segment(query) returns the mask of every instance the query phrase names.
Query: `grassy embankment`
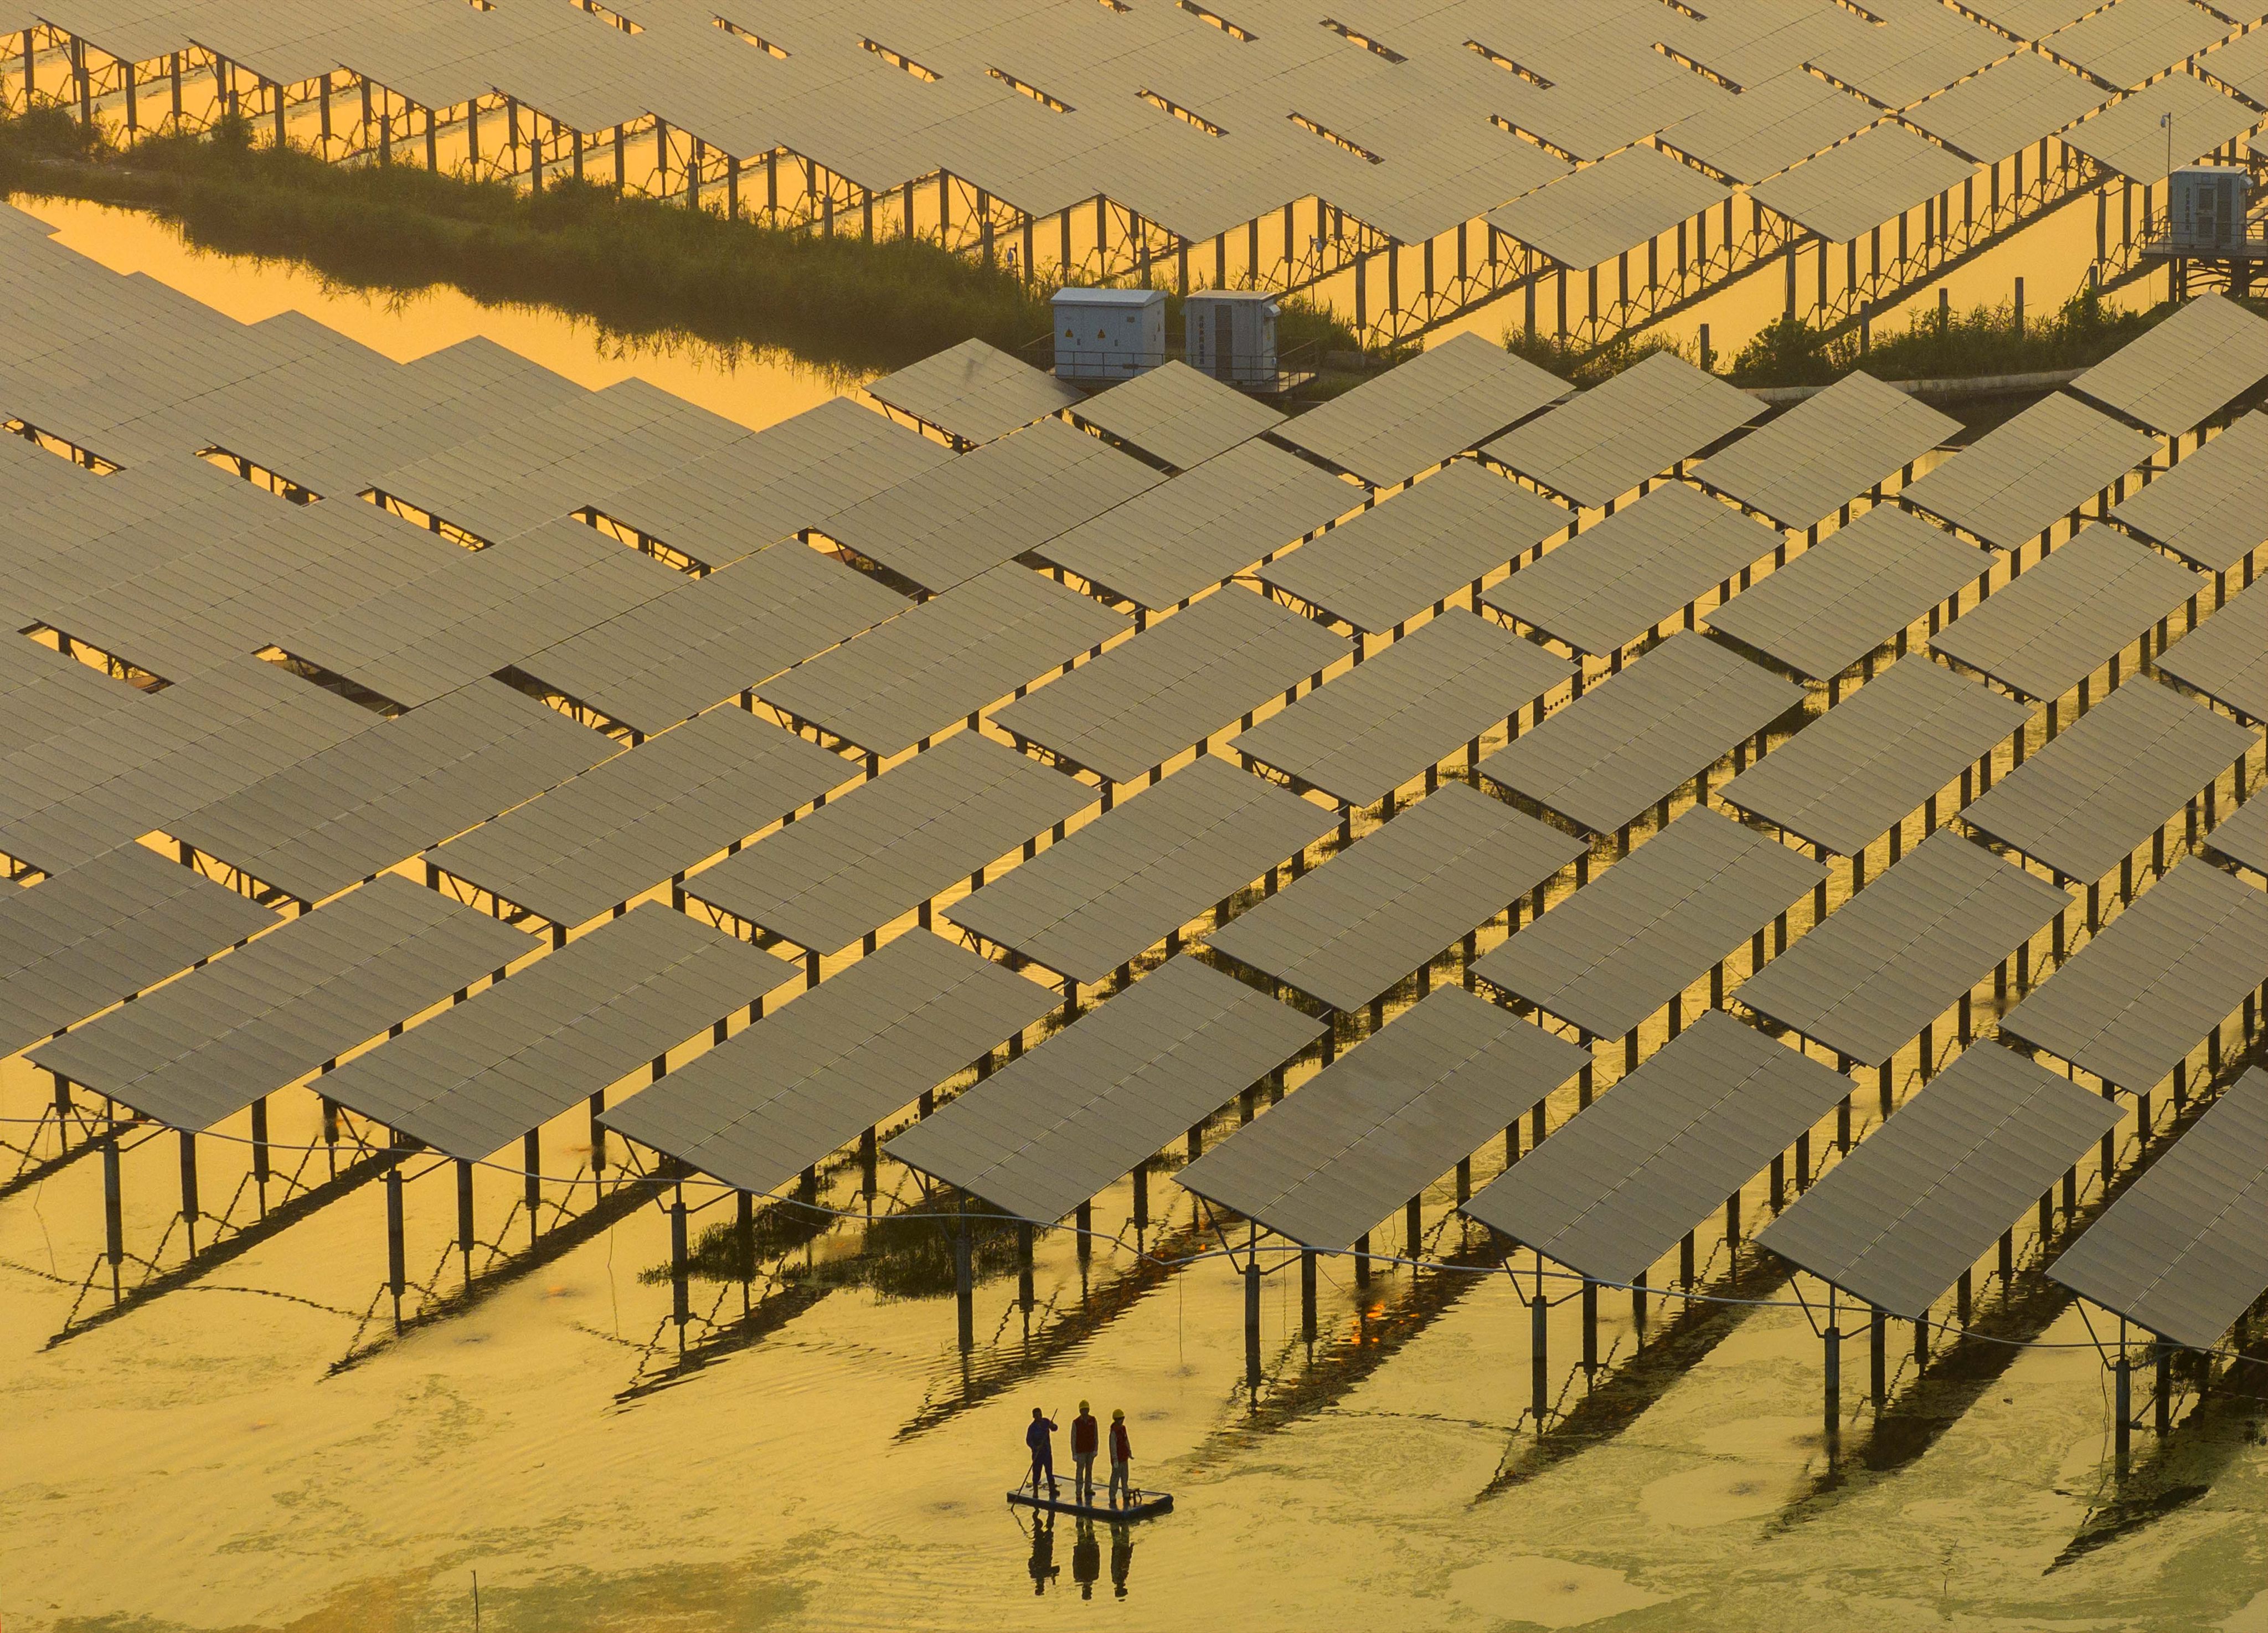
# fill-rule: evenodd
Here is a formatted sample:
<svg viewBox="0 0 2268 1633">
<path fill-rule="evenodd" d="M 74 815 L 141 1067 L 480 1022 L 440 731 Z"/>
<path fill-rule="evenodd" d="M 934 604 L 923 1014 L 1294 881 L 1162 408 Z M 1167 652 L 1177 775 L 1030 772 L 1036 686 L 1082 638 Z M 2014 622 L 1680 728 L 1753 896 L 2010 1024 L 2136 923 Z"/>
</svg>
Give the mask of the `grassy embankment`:
<svg viewBox="0 0 2268 1633">
<path fill-rule="evenodd" d="M 84 131 L 64 110 L 0 118 L 0 187 L 10 192 L 140 207 L 174 223 L 192 245 L 217 252 L 296 261 L 344 286 L 404 294 L 446 283 L 487 305 L 543 305 L 588 317 L 616 335 L 780 349 L 814 364 L 855 372 L 899 367 L 973 336 L 1014 351 L 1049 335 L 1049 289 L 922 240 L 866 241 L 755 224 L 556 179 L 540 195 L 508 183 L 433 174 L 409 166 L 334 165 L 299 151 L 254 146 L 241 125 L 199 136 L 151 136 L 122 150 Z M 1322 312 L 1293 301 L 1282 315 L 1281 344 L 1353 349 L 1352 334 Z M 1179 301 L 1169 296 L 1168 335 L 1179 335 Z"/>
<path fill-rule="evenodd" d="M 1833 335 L 1795 319 L 1784 319 L 1760 332 L 1732 358 L 1713 358 L 1712 366 L 1732 383 L 1746 387 L 1825 386 L 1859 368 L 1882 380 L 1941 379 L 2026 374 L 2080 368 L 2102 360 L 2170 313 L 2168 304 L 2137 312 L 2117 311 L 2083 290 L 2055 313 L 2029 315 L 2020 327 L 2010 305 L 1917 313 L 1902 332 L 1876 332 L 1864 353 L 1855 331 Z M 1581 386 L 1594 386 L 1660 350 L 1697 361 L 1693 346 L 1655 336 L 1625 337 L 1594 353 L 1550 336 L 1531 336 L 1514 329 L 1504 337 L 1506 349 Z"/>
</svg>

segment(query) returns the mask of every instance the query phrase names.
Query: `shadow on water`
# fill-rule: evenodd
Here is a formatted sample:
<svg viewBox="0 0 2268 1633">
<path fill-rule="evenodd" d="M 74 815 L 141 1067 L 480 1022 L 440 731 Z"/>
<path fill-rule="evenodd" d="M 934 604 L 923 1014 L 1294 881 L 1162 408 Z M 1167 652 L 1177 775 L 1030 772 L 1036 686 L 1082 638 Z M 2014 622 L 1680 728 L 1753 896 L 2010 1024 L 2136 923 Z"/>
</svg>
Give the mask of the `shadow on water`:
<svg viewBox="0 0 2268 1633">
<path fill-rule="evenodd" d="M 1055 1301 L 1034 1308 L 1043 1316 L 1035 1331 L 1027 1313 L 1021 1336 L 998 1341 L 989 1349 L 962 1358 L 952 1374 L 950 1395 L 932 1397 L 896 1432 L 902 1441 L 931 1431 L 1008 1391 L 1040 1373 L 1105 1329 L 1181 1271 L 1183 1261 L 1204 1252 L 1205 1239 L 1194 1222 L 1159 1236 L 1130 1267 L 1096 1280 L 1084 1265 L 1078 1304 L 1059 1308 Z M 1020 1306 L 1013 1302 L 1003 1320 L 1003 1328 L 1019 1313 Z M 953 1291 L 949 1262 L 944 1291 Z"/>
<path fill-rule="evenodd" d="M 660 1190 L 665 1182 L 657 1178 L 628 1174 L 583 1213 L 565 1217 L 523 1251 L 503 1257 L 447 1293 L 430 1293 L 415 1314 L 396 1323 L 387 1321 L 379 1335 L 365 1342 L 362 1332 L 378 1322 L 377 1307 L 386 1298 L 383 1291 L 345 1354 L 326 1369 L 325 1377 L 334 1377 L 358 1366 L 416 1332 L 468 1313 L 536 1271 L 548 1267 L 631 1215 Z M 446 1254 L 436 1282 L 458 1254 L 453 1245 Z"/>
<path fill-rule="evenodd" d="M 2240 1352 L 2240 1358 L 2205 1390 L 2193 1409 L 2166 1434 L 2124 1482 L 2112 1486 L 2092 1508 L 2075 1535 L 2046 1569 L 2050 1573 L 2077 1563 L 2099 1549 L 2144 1530 L 2153 1523 L 2198 1501 L 2242 1453 L 2264 1443 L 2264 1421 L 2268 1421 L 2268 1340 L 2256 1339 Z"/>
<path fill-rule="evenodd" d="M 83 1318 L 75 1318 L 47 1341 L 49 1349 L 120 1318 L 166 1295 L 188 1286 L 271 1239 L 313 1213 L 379 1177 L 397 1158 L 392 1151 L 372 1151 L 320 1184 L 301 1191 L 249 1224 L 225 1234 L 173 1269 L 158 1273 L 127 1291 L 114 1303 Z M 95 1275 L 102 1275 L 99 1262 Z"/>
<path fill-rule="evenodd" d="M 1752 1312 L 1747 1306 L 1692 1299 L 1628 1358 L 1608 1368 L 1583 1398 L 1540 1434 L 1522 1436 L 1507 1451 L 1496 1475 L 1476 1496 L 1476 1502 L 1493 1497 L 1536 1478 L 1567 1458 L 1620 1437 L 1733 1332 Z M 1773 1297 L 1791 1279 L 1786 1265 L 1774 1255 L 1750 1250 L 1724 1276 L 1700 1289 L 1708 1299 L 1761 1300 Z"/>
<path fill-rule="evenodd" d="M 1296 1336 L 1267 1373 L 1248 1411 L 1222 1423 L 1189 1460 L 1196 1467 L 1263 1435 L 1275 1433 L 1334 1408 L 1403 1349 L 1491 1278 L 1484 1272 L 1497 1266 L 1501 1251 L 1478 1232 L 1452 1253 L 1395 1280 L 1392 1285 L 1359 1292 L 1353 1323 L 1309 1344 Z"/>
</svg>

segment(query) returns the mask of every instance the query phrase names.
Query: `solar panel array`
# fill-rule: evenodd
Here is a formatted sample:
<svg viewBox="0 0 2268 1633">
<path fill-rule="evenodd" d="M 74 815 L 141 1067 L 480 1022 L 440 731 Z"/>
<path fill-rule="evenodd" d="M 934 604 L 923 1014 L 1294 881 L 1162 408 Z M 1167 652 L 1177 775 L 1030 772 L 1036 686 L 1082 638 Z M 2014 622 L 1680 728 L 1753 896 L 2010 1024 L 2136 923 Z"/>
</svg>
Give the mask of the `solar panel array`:
<svg viewBox="0 0 2268 1633">
<path fill-rule="evenodd" d="M 2027 506 L 2125 478 L 2154 442 L 2065 396 L 1921 504 L 1879 506 L 1780 567 L 1764 563 L 1939 438 L 1929 412 L 1862 383 L 1768 421 L 1684 478 L 1674 467 L 1756 419 L 1757 401 L 1665 359 L 1582 395 L 1481 342 L 1445 346 L 1314 413 L 1279 421 L 1192 375 L 1073 403 L 1025 365 L 973 350 L 879 389 L 955 445 L 842 404 L 753 436 L 640 390 L 594 394 L 479 344 L 397 366 L 292 323 L 238 327 L 22 235 L 0 238 L 0 267 L 23 291 L 0 398 L 124 457 L 102 477 L 36 449 L 0 457 L 24 523 L 0 559 L 0 605 L 74 609 L 183 672 L 125 680 L 24 639 L 0 660 L 0 827 L 48 877 L 0 901 L 0 1009 L 36 1063 L 185 1128 L 203 1127 L 362 1047 L 322 1092 L 403 1138 L 473 1161 L 637 1073 L 658 1079 L 605 1124 L 731 1186 L 770 1191 L 1030 1028 L 1064 992 L 1066 1025 L 891 1142 L 893 1158 L 1027 1221 L 1057 1220 L 1323 1037 L 1319 1004 L 1361 1043 L 1187 1172 L 1191 1187 L 1310 1247 L 1351 1241 L 1573 1077 L 1591 1056 L 1528 1008 L 1595 1039 L 1629 1033 L 1748 940 L 1752 971 L 1471 1206 L 1475 1217 L 1589 1275 L 1633 1276 L 1851 1088 L 1775 1029 L 1871 1068 L 1903 1052 L 2075 898 L 1989 850 L 1986 835 L 2084 883 L 2104 875 L 2257 741 L 2213 709 L 2259 715 L 2257 618 L 2160 548 L 2224 574 L 2249 563 L 2211 509 L 2212 479 L 2248 480 L 2244 424 L 2176 467 L 2191 497 L 2088 528 L 1962 607 L 1999 559 L 1927 519 L 2030 541 Z M 1858 1181 L 1782 1216 L 1790 1256 L 1902 1313 L 1935 1295 L 2105 1114 L 2041 1091 L 2019 1056 L 1965 1035 L 1954 1067 L 2016 1087 L 1990 1129 L 1939 1113 L 1992 1100 L 1939 1084 L 1858 1145 L 1889 1178 L 1857 1206 Z M 2007 1012 L 2004 1035 L 2106 1076 L 2165 1073 L 2258 986 L 2268 949 L 2257 886 L 2193 857 L 2146 887 Z M 246 451 L 332 487 L 298 506 L 193 458 L 188 426 L 252 360 L 274 380 L 351 376 L 367 411 L 310 384 Z M 320 564 L 296 600 L 129 595 L 135 566 L 179 532 L 242 576 L 270 556 Z M 2155 624 L 2197 622 L 1989 789 L 1970 770 L 2046 705 Z M 1808 845 L 1852 857 L 1926 808 L 1933 835 L 1791 940 L 1773 923 L 1830 873 Z M 615 908 L 617 919 L 551 948 L 392 872 L 421 864 L 565 927 Z M 2170 418 L 2162 339 L 2088 387 L 2136 419 Z M 1876 85 L 1974 49 L 1967 24 L 1928 24 L 1916 54 L 1837 58 Z M 1658 604 L 1759 571 L 1695 631 L 1651 637 Z M 1487 465 L 1618 506 L 1593 527 Z M 1325 835 L 1424 779 L 1412 805 L 1334 853 Z M 1639 656 L 1587 690 L 1553 644 Z M 2218 857 L 2259 859 L 2243 811 L 2202 837 Z M 313 906 L 293 923 L 181 864 Z M 699 923 L 701 914 L 806 951 L 800 966 Z M 439 534 L 355 497 L 389 480 Z M 1462 941 L 1468 989 L 1427 993 L 1439 960 Z M 1606 622 L 1589 633 L 1528 599 L 1550 590 Z M 919 559 L 974 570 L 917 602 Z M 1114 789 L 1196 748 L 1196 761 L 1121 798 Z M 1163 613 L 1137 634 L 1108 595 Z"/>
</svg>

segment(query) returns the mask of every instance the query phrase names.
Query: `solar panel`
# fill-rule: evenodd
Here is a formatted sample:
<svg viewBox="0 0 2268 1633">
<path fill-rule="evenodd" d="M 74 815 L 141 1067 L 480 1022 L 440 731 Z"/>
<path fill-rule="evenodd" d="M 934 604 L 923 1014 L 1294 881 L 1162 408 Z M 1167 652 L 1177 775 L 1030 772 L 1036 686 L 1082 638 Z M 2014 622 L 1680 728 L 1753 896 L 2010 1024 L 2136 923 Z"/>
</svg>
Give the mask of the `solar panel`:
<svg viewBox="0 0 2268 1633">
<path fill-rule="evenodd" d="M 951 922 L 1078 982 L 1094 983 L 1331 830 L 1329 812 L 1217 759 L 1203 757 L 1152 787 L 1145 788 L 1067 839 L 946 909 Z"/>
<path fill-rule="evenodd" d="M 300 1078 L 530 952 L 536 944 L 514 929 L 396 875 L 385 875 L 308 915 L 287 922 L 238 949 L 34 1050 L 36 1064 L 170 1126 L 193 1131 L 206 1129 Z"/>
<path fill-rule="evenodd" d="M 1664 485 L 1510 575 L 1484 593 L 1485 604 L 1585 654 L 1606 657 L 1646 637 L 1713 587 L 1728 583 L 1782 543 L 1781 535 L 1681 482 Z"/>
<path fill-rule="evenodd" d="M 273 924 L 276 916 L 255 903 L 143 846 L 129 843 L 28 887 L 11 889 L 0 897 L 0 1045 L 13 1053 Z"/>
<path fill-rule="evenodd" d="M 1170 361 L 1071 407 L 1077 419 L 1154 457 L 1176 470 L 1185 470 L 1284 423 L 1284 415 L 1179 361 Z"/>
<path fill-rule="evenodd" d="M 1880 118 L 1879 110 L 1796 66 L 1746 86 L 1737 98 L 1715 99 L 1698 112 L 1658 133 L 1658 142 L 1737 180 L 1754 184 L 1849 137 Z"/>
<path fill-rule="evenodd" d="M 2250 800 L 2228 814 L 2206 835 L 2206 843 L 2214 850 L 2257 873 L 2268 876 L 2268 799 Z"/>
<path fill-rule="evenodd" d="M 1563 681 L 1573 670 L 1569 663 L 1463 609 L 1452 607 L 1353 670 L 1239 736 L 1234 747 L 1249 761 L 1267 765 L 1351 806 L 1368 805 L 1396 789 Z"/>
<path fill-rule="evenodd" d="M 1896 122 L 1885 121 L 1750 189 L 1752 199 L 1831 244 L 1852 243 L 1878 225 L 1962 185 L 1976 174 L 1976 166 Z"/>
<path fill-rule="evenodd" d="M 892 756 L 990 704 L 1126 629 L 1127 622 L 1089 599 L 1012 563 L 993 570 L 755 688 L 759 695 L 777 708 L 878 755 Z"/>
<path fill-rule="evenodd" d="M 2039 702 L 2058 699 L 2197 593 L 2200 582 L 2195 575 L 2103 526 L 2088 526 L 2031 571 L 2005 586 L 1929 640 L 1932 650 Z"/>
<path fill-rule="evenodd" d="M 640 1069 L 700 1031 L 801 975 L 796 966 L 696 923 L 663 904 L 649 902 L 536 961 L 524 971 L 348 1063 L 323 1078 L 328 1097 L 448 1157 L 476 1162 Z"/>
<path fill-rule="evenodd" d="M 908 600 L 869 577 L 793 540 L 756 552 L 520 660 L 519 667 L 570 699 L 644 733 L 656 732 L 908 609 Z"/>
<path fill-rule="evenodd" d="M 1483 758 L 1479 771 L 1491 782 L 1535 800 L 1597 834 L 1613 833 L 1802 701 L 1802 688 L 1771 676 L 1704 636 L 1681 631 L 1530 731 Z"/>
<path fill-rule="evenodd" d="M 2029 714 L 2022 704 L 1917 656 L 1894 664 L 1727 783 L 1719 794 L 1725 802 L 1838 855 L 1856 856 L 2023 725 Z"/>
<path fill-rule="evenodd" d="M 2165 436 L 2187 434 L 2268 377 L 2268 323 L 2218 293 L 2194 297 L 2169 317 L 2073 381 L 2072 389 Z"/>
<path fill-rule="evenodd" d="M 1366 502 L 1366 491 L 1270 443 L 1251 440 L 1180 474 L 1037 547 L 1036 555 L 1113 594 L 1150 608 L 1170 607 L 1294 542 Z"/>
<path fill-rule="evenodd" d="M 1697 807 L 1493 950 L 1474 966 L 1474 975 L 1601 1039 L 1630 1033 L 1826 877 L 1824 866 L 1732 820 Z"/>
<path fill-rule="evenodd" d="M 2088 72 L 2112 90 L 2135 86 L 2219 40 L 2228 29 L 2223 18 L 2177 0 L 2116 0 L 2110 4 L 2042 38 L 2043 50 Z"/>
<path fill-rule="evenodd" d="M 2151 458 L 2155 441 L 2062 394 L 2052 394 L 1999 426 L 1901 491 L 1901 500 L 1941 519 L 2000 548 L 2017 550 Z"/>
<path fill-rule="evenodd" d="M 1994 165 L 2071 123 L 2102 104 L 2105 92 L 2036 52 L 2019 52 L 1903 111 L 1902 119 L 1980 164 Z M 2065 13 L 2089 4 L 2089 0 L 2051 0 L 2054 11 Z"/>
<path fill-rule="evenodd" d="M 1464 1204 L 1462 1211 L 1514 1240 L 1594 1280 L 1632 1284 L 1705 1217 L 1850 1094 L 1850 1079 L 1712 1009 Z"/>
<path fill-rule="evenodd" d="M 1038 547 L 1166 480 L 1158 470 L 1052 417 L 1000 438 L 835 514 L 820 529 L 826 536 L 924 590 L 940 593 Z"/>
<path fill-rule="evenodd" d="M 1571 401 L 1486 445 L 1486 456 L 1585 507 L 1602 507 L 1764 413 L 1763 402 L 1667 352 L 1658 352 Z"/>
<path fill-rule="evenodd" d="M 1757 1234 L 1758 1244 L 1891 1315 L 1917 1320 L 1991 1247 L 2002 1232 L 2118 1120 L 2118 1108 L 1994 1044 L 1971 1048 Z"/>
<path fill-rule="evenodd" d="M 2140 1093 L 2151 1091 L 2205 1038 L 2268 978 L 2268 895 L 2245 882 L 2204 862 L 2176 864 L 2001 1019 L 2001 1032 L 2041 1048 L 2117 1087 Z"/>
<path fill-rule="evenodd" d="M 600 1124 L 742 1191 L 769 1193 L 900 1110 L 1046 1013 L 1057 1001 L 1049 989 L 929 933 L 903 935 L 814 990 L 738 1033 L 600 1117 Z"/>
<path fill-rule="evenodd" d="M 1881 505 L 1704 615 L 1710 628 L 1815 680 L 1838 677 L 1940 604 L 1985 577 L 1994 557 L 1900 509 Z"/>
<path fill-rule="evenodd" d="M 1628 146 L 1487 213 L 1489 225 L 1571 270 L 1585 270 L 1609 261 L 1727 199 L 1727 190 L 1662 151 L 1642 144 Z"/>
<path fill-rule="evenodd" d="M 843 757 L 728 704 L 672 728 L 427 854 L 427 863 L 561 927 L 574 927 L 643 893 L 854 778 L 858 770 Z"/>
<path fill-rule="evenodd" d="M 1019 1217 L 1049 1225 L 1124 1174 L 1322 1034 L 1323 1025 L 1184 956 L 1173 960 L 887 1144 L 887 1155 Z"/>
<path fill-rule="evenodd" d="M 1452 987 L 1434 993 L 1331 1063 L 1285 1100 L 1176 1173 L 1180 1185 L 1305 1247 L 1342 1250 L 1486 1141 L 1518 1120 L 1589 1063 L 1587 1051 L 1484 1000 Z"/>
<path fill-rule="evenodd" d="M 1569 387 L 1554 376 L 1474 335 L 1450 338 L 1378 377 L 1292 420 L 1276 432 L 1277 438 L 1377 486 L 1390 487 L 1478 445 L 1567 394 Z"/>
<path fill-rule="evenodd" d="M 1582 842 L 1462 783 L 1450 782 L 1326 864 L 1210 935 L 1211 947 L 1349 1012 L 1381 994 L 1482 921 L 1543 882 L 1584 850 Z"/>
<path fill-rule="evenodd" d="M 1958 423 L 1859 370 L 1774 418 L 1697 466 L 1690 474 L 1704 487 L 1735 500 L 1791 531 L 1811 527 L 1954 436 Z"/>
<path fill-rule="evenodd" d="M 1116 783 L 1130 783 L 1346 656 L 1349 644 L 1319 624 L 1232 584 L 1195 602 L 1068 675 L 999 710 L 992 718 L 1000 729 Z"/>
<path fill-rule="evenodd" d="M 1948 830 L 1940 828 L 1743 984 L 1738 997 L 1749 1008 L 1869 1067 L 1882 1064 L 2069 903 L 2064 893 Z"/>
<path fill-rule="evenodd" d="M 887 782 L 873 780 L 688 879 L 685 894 L 808 949 L 829 953 L 887 924 L 1093 803 L 1092 790 L 977 733 L 961 733 L 887 772 Z"/>
<path fill-rule="evenodd" d="M 317 901 L 583 771 L 618 750 L 615 742 L 497 681 L 482 680 L 312 755 L 174 821 L 169 830 L 179 839 L 259 880 L 306 901 Z"/>
<path fill-rule="evenodd" d="M 1474 584 L 1532 547 L 1566 529 L 1572 519 L 1564 509 L 1472 460 L 1459 459 L 1255 571 L 1260 581 L 1367 634 L 1382 634 Z"/>
<path fill-rule="evenodd" d="M 983 444 L 1082 401 L 1079 390 L 981 341 L 973 338 L 867 384 L 868 395 L 963 442 Z"/>
<path fill-rule="evenodd" d="M 2154 658 L 2157 672 L 2255 721 L 2268 722 L 2268 651 L 2258 634 L 2268 616 L 2268 591 L 2255 584 Z"/>
<path fill-rule="evenodd" d="M 2064 143 L 2124 180 L 2148 188 L 2165 181 L 2169 166 L 2188 163 L 2251 132 L 2259 117 L 2250 107 L 2207 86 L 2193 74 L 2177 70 L 2117 101 L 2061 134 Z M 2166 138 L 2169 128 L 2178 140 L 2170 145 Z"/>
<path fill-rule="evenodd" d="M 2268 1074 L 2255 1067 L 2230 1086 L 2195 1125 L 2153 1163 L 2086 1233 L 2048 1267 L 2050 1278 L 2178 1345 L 2200 1350 L 2214 1346 L 2268 1286 L 2268 1239 L 2258 1225 L 2268 1196 Z"/>
<path fill-rule="evenodd" d="M 2260 736 L 2161 687 L 2139 680 L 2117 689 L 1962 813 L 1967 824 L 2079 883 L 2091 883 L 2107 875 L 2205 786 L 2257 745 Z"/>
<path fill-rule="evenodd" d="M 2268 416 L 2257 412 L 2246 415 L 2176 466 L 2134 492 L 2109 513 L 2112 522 L 2175 553 L 2201 569 L 2218 573 L 2234 571 L 2251 552 L 2268 541 Z"/>
</svg>

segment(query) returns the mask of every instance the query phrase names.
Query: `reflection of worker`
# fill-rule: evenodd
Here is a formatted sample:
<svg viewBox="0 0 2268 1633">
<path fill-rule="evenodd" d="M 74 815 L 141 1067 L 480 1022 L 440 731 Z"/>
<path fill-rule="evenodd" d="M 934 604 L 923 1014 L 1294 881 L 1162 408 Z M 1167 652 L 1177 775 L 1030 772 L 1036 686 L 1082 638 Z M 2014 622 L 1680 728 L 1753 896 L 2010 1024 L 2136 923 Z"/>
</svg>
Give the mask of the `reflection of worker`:
<svg viewBox="0 0 2268 1633">
<path fill-rule="evenodd" d="M 1133 1546 L 1132 1527 L 1122 1522 L 1112 1526 L 1113 1541 L 1110 1570 L 1115 1598 L 1123 1600 L 1127 1595 L 1127 1585 Z"/>
<path fill-rule="evenodd" d="M 1091 1520 L 1080 1519 L 1078 1524 L 1072 1558 L 1073 1576 L 1079 1587 L 1082 1600 L 1091 1600 L 1093 1586 L 1100 1575 L 1101 1559 L 1099 1544 Z"/>
<path fill-rule="evenodd" d="M 1130 1470 L 1130 1445 L 1124 1424 L 1123 1410 L 1114 1409 L 1109 1433 L 1110 1463 L 1108 1494 L 1111 1505 L 1115 1507 L 1131 1503 Z"/>
<path fill-rule="evenodd" d="M 1071 1450 L 1074 1465 L 1074 1499 L 1079 1504 L 1093 1505 L 1094 1498 L 1093 1467 L 1100 1448 L 1100 1423 L 1091 1414 L 1088 1401 L 1081 1400 L 1079 1412 L 1071 1427 Z"/>
<path fill-rule="evenodd" d="M 1047 1586 L 1059 1573 L 1053 1561 L 1052 1516 L 1044 1512 L 1036 1516 L 1033 1535 L 1033 1548 L 1027 1569 L 1035 1585 L 1035 1596 L 1043 1595 Z"/>
<path fill-rule="evenodd" d="M 1031 1455 L 1031 1482 L 1035 1497 L 1038 1497 L 1042 1474 L 1046 1475 L 1049 1497 L 1053 1497 L 1058 1494 L 1053 1474 L 1051 1438 L 1057 1426 L 1040 1408 L 1034 1408 L 1033 1421 L 1027 1432 L 1027 1441 Z"/>
</svg>

